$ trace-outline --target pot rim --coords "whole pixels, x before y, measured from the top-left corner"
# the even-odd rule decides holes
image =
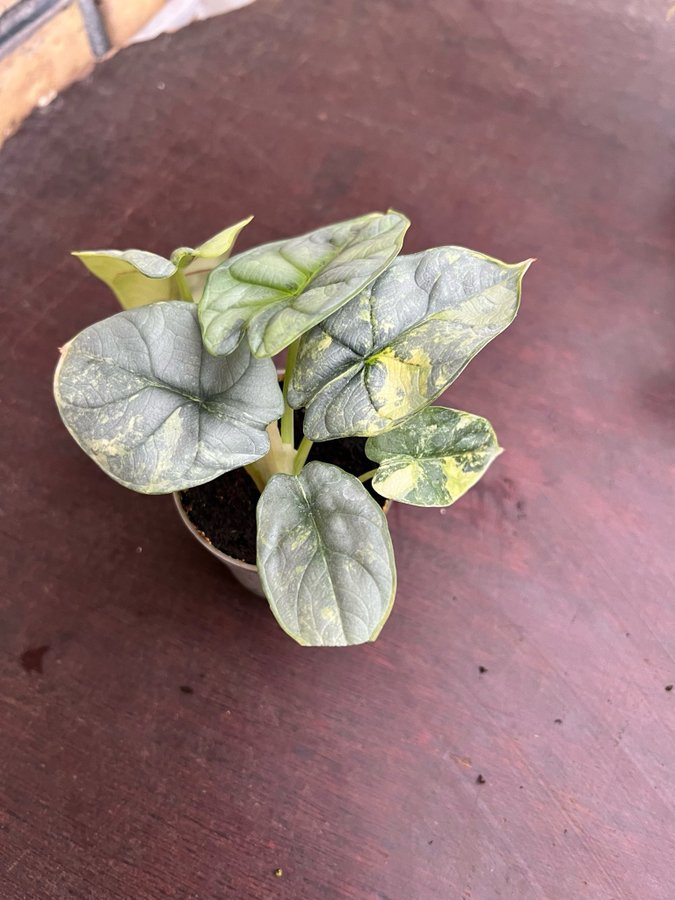
[[[232,557],[215,547],[203,532],[199,531],[189,517],[182,504],[179,491],[172,493],[173,500],[183,523],[197,541],[222,562],[228,565],[237,567],[248,571],[258,573],[258,566],[233,557]]]

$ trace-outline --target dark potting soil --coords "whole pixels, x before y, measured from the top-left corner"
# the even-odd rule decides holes
[[[260,495],[256,486],[244,469],[238,469],[227,473],[206,484],[180,492],[182,505],[193,524],[216,548],[232,557],[252,564],[256,563],[256,506]],[[313,444],[307,461],[320,461],[336,465],[351,474],[359,476],[373,467],[373,463],[366,458],[364,450],[365,438],[351,437]],[[382,507],[386,500],[373,491],[369,481],[364,486]],[[296,414],[295,430],[296,436],[301,434],[301,418]]]

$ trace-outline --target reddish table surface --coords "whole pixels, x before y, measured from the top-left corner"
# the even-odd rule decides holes
[[[393,900],[672,899],[675,895],[674,809],[675,635],[673,535],[673,364],[675,257],[673,218],[675,22],[665,22],[666,3],[627,0],[460,2],[261,0],[248,8],[124,51],[28,121],[0,153],[3,541],[0,647],[0,897],[12,898],[373,898]],[[113,298],[66,254],[73,248],[137,246],[165,253],[255,211],[241,248],[391,204],[413,218],[407,250],[455,242],[513,261],[536,255],[516,324],[480,355],[443,399],[491,418],[507,451],[475,490],[445,512],[395,506],[391,519],[400,577],[395,609],[377,644],[343,650],[301,649],[280,632],[264,603],[248,595],[185,533],[167,497],[149,498],[121,489],[86,459],[60,425],[49,386],[58,346],[87,324],[116,310]]]

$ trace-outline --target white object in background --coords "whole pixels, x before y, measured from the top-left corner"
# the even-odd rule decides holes
[[[138,32],[130,39],[129,43],[133,43],[150,40],[165,32],[174,32],[193,22],[209,18],[250,4],[254,0],[168,0],[164,7]]]

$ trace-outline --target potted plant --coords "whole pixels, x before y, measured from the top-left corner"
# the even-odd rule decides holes
[[[141,251],[101,251],[78,254],[87,267],[112,288],[125,310],[85,329],[62,348],[53,385],[61,418],[74,439],[109,476],[130,489],[149,494],[174,493],[194,534],[200,531],[196,505],[213,521],[237,517],[243,494],[252,495],[246,527],[252,530],[253,506],[257,507],[257,558],[239,562],[242,579],[258,579],[280,626],[301,645],[352,645],[376,639],[392,608],[396,583],[394,558],[383,505],[386,499],[421,506],[448,507],[478,480],[501,451],[491,425],[481,416],[430,404],[455,380],[471,359],[512,321],[518,309],[522,278],[531,260],[512,266],[471,250],[450,246],[399,256],[408,221],[401,213],[372,214],[228,256],[246,219],[196,248],[178,248],[169,259]],[[287,348],[282,387],[272,358]],[[223,559],[238,555],[221,546]],[[232,477],[240,487],[232,496]]]

